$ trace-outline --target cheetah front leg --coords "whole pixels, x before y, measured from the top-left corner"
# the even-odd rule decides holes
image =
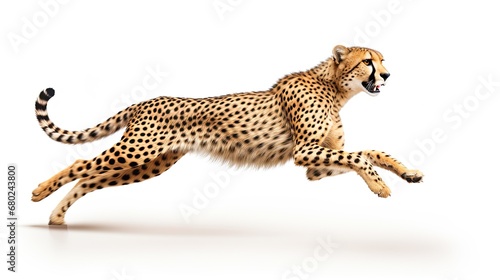
[[[364,157],[368,158],[373,165],[383,168],[392,172],[400,177],[410,183],[418,183],[422,182],[423,177],[423,173],[418,170],[411,170],[406,167],[400,162],[386,153],[380,151],[373,150],[369,151],[363,151],[362,154]]]
[[[352,171],[351,169],[344,169],[322,168],[307,168],[306,175],[308,179],[312,181],[319,180],[325,177],[340,175]]]
[[[315,144],[308,143],[301,145],[300,144],[295,146],[293,155],[295,164],[301,166],[307,167],[315,171],[320,172],[323,170],[331,170],[337,172],[347,172],[351,170],[360,175],[367,184],[371,191],[378,195],[380,197],[386,197],[390,196],[390,189],[389,189],[375,170],[369,159],[363,156],[361,151],[353,153],[325,148]],[[317,177],[326,176],[320,173]]]
[[[327,135],[321,142],[320,146],[333,150],[343,150],[345,141],[344,136],[343,126],[340,117],[336,115],[335,122],[336,126],[332,126],[332,129],[328,131]],[[308,167],[306,174],[307,178],[312,181],[319,180],[325,177],[340,175],[352,171],[352,169],[346,168],[345,169],[335,168]]]
[[[50,217],[49,225],[63,225],[66,212],[77,200],[89,193],[106,187],[126,185],[143,181],[159,175],[167,170],[181,158],[186,153],[174,151],[162,154],[152,161],[130,169],[115,171],[95,176],[93,176],[81,179],[60,202],[53,211]]]
[[[372,150],[368,151],[362,151],[357,153],[368,159],[372,164],[376,166],[390,171],[397,175],[403,179],[410,183],[421,183],[423,180],[423,173],[418,170],[410,170],[400,162],[386,153],[381,151]],[[325,177],[334,176],[346,173],[353,170],[349,169],[343,169],[345,170],[330,168],[308,168],[306,174],[308,179],[313,181],[315,180],[319,180]]]

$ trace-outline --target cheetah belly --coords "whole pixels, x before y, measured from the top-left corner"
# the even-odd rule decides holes
[[[242,130],[235,130],[232,134],[239,134],[238,139],[233,137],[233,135],[227,135],[222,139],[216,140],[220,144],[204,148],[203,151],[213,156],[237,165],[270,166],[281,164],[289,160],[292,156],[293,148],[291,134],[287,128],[283,127],[273,127],[272,129],[265,127],[260,131],[249,132],[248,134],[242,134]]]
[[[293,149],[291,132],[286,126],[275,122],[276,123],[259,124],[256,126],[238,127],[234,127],[230,130],[219,129],[211,132],[210,136],[204,135],[199,135],[196,139],[195,145],[193,145],[194,150],[232,164],[239,165],[262,166],[262,167],[278,165],[287,161],[292,157]]]
[[[181,144],[177,148],[187,151],[195,151],[232,164],[264,167],[281,164],[291,159],[293,151],[293,144],[291,132],[280,108],[273,106],[274,102],[269,96],[264,96],[259,99],[258,104],[241,103],[245,99],[228,101],[217,101],[216,110],[200,110],[196,113],[184,117],[189,120],[183,124],[188,129],[185,133],[188,137],[177,142]],[[199,107],[204,108],[208,107],[203,102],[208,102],[204,99]],[[230,107],[233,110],[217,110],[225,107]],[[252,96],[255,100],[260,96]],[[231,105],[225,106],[226,102]],[[212,104],[209,108],[213,108]]]

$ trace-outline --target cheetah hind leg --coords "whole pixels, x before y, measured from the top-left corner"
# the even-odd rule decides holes
[[[79,159],[69,166],[56,174],[49,179],[39,184],[37,188],[33,190],[32,195],[32,201],[38,202],[44,199],[50,195],[64,185],[73,181],[78,178],[75,175],[76,169],[85,164],[87,161]]]
[[[103,174],[80,179],[76,185],[71,190],[60,202],[53,211],[50,217],[49,225],[61,225],[65,224],[65,215],[69,208],[71,206],[79,199],[89,193],[106,187],[126,185],[143,181],[159,175],[167,170],[181,158],[185,154],[184,152],[172,151],[160,155],[154,159],[154,160],[136,167],[124,170],[110,172]]]

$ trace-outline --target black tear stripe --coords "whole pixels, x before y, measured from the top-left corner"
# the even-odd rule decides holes
[[[372,72],[369,77],[369,82],[372,84],[376,83],[375,82],[375,71],[376,73],[375,66],[373,64],[372,60],[368,61],[370,62],[370,66],[372,67]]]
[[[367,82],[365,81],[362,82],[362,84],[367,90],[372,91],[373,91],[372,88],[375,82],[375,73],[376,71],[374,66],[372,60],[369,61],[371,68],[372,66],[372,71]]]

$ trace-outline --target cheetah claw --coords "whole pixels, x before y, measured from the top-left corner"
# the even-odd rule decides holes
[[[377,193],[378,197],[385,198],[389,197],[391,196],[390,191],[388,188],[383,188],[385,189],[382,189]]]

